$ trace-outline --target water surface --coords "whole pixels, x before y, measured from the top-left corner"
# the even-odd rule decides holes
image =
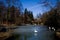
[[[16,34],[19,34],[20,35],[19,40],[53,40],[54,34],[53,36],[54,32],[49,30],[48,29],[46,26],[38,26],[34,25],[30,25],[28,26],[21,26],[18,28],[14,30],[15,35]]]

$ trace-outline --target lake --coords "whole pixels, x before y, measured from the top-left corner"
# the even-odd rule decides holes
[[[18,40],[53,40],[54,38],[54,34],[53,36],[54,32],[54,31],[49,30],[46,26],[38,25],[30,25],[26,26],[20,26],[19,28],[15,29],[13,33],[15,34],[19,34],[20,36]]]

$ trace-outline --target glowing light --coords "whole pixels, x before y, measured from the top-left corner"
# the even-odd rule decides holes
[[[34,30],[34,32],[39,32],[36,30]]]

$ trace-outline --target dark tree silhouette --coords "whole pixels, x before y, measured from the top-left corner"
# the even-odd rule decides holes
[[[24,21],[26,23],[33,23],[31,22],[34,18],[33,17],[33,13],[32,12],[27,10],[26,8],[24,12],[24,18],[25,16]]]
[[[57,21],[60,21],[60,16],[58,11],[60,10],[60,5],[59,7],[60,1],[60,0],[55,0],[57,1],[55,6],[53,7],[51,4],[53,3],[49,2],[49,0],[46,0],[41,3],[45,5],[42,7],[50,7],[50,11],[45,14],[47,15],[44,15],[48,17],[44,17],[42,18],[45,19],[44,24],[48,26],[54,27],[57,28],[55,29],[60,28],[60,24],[59,26],[60,23]]]

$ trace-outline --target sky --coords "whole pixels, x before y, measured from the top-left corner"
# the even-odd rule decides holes
[[[33,12],[34,17],[37,17],[35,16],[39,13],[42,13],[43,10],[41,10],[42,8],[40,4],[38,4],[39,0],[21,0],[23,7],[28,9],[29,10]]]
[[[20,1],[24,9],[27,8],[28,10],[33,12],[34,17],[38,16],[36,15],[40,13],[43,14],[45,12],[50,10],[50,7],[44,7],[43,4],[40,3],[44,1],[45,0],[20,0],[16,2],[18,4],[14,4],[18,7],[20,6]],[[51,6],[54,7],[56,3],[56,0],[48,0]],[[5,2],[4,0],[0,0],[1,1],[3,1],[5,5]],[[7,6],[7,5],[6,4],[6,6]]]
[[[36,15],[40,13],[42,14],[50,9],[50,7],[43,7],[43,4],[39,4],[44,0],[21,0],[23,7],[28,9],[29,10],[33,12],[34,17],[38,16]],[[49,1],[53,7],[55,6],[56,2],[56,0],[49,0]]]

